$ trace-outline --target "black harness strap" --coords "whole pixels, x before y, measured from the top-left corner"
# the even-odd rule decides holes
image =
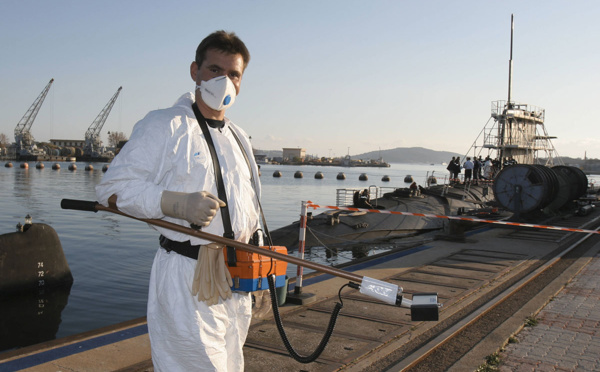
[[[217,155],[212,138],[205,119],[198,108],[196,103],[193,103],[192,107],[197,120],[203,133],[212,157],[215,176],[217,184],[218,196],[220,199],[227,203],[227,207],[220,208],[222,216],[224,231],[224,238],[235,239],[231,223],[231,219],[228,207],[228,201],[226,191],[224,185],[220,164]],[[228,266],[233,267],[237,266],[237,261],[236,252],[234,247],[227,246],[227,250]]]
[[[251,178],[251,182],[255,191],[256,199],[258,206],[260,210],[263,226],[267,239],[267,243],[270,247],[273,245],[271,237],[268,229],[264,212],[258,196],[256,182],[250,161],[247,153],[237,134],[234,129],[230,126],[230,130],[239,146],[247,164],[249,168]]]

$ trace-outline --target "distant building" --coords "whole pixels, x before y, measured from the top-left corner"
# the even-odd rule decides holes
[[[284,160],[292,161],[295,159],[299,159],[303,161],[305,159],[306,155],[306,150],[302,148],[283,148],[283,154],[282,156]]]
[[[254,156],[257,164],[268,164],[269,162],[269,160],[266,154],[255,154]]]
[[[85,144],[85,140],[77,140],[57,139],[51,139],[50,142],[53,145],[59,147],[76,147],[83,148]]]

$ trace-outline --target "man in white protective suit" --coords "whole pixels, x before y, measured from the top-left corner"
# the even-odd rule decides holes
[[[234,239],[246,243],[259,227],[259,208],[260,186],[258,172],[248,135],[225,117],[225,111],[235,101],[250,55],[244,43],[233,33],[218,31],[206,37],[197,48],[195,60],[190,67],[190,74],[196,85],[194,93],[186,93],[170,108],[153,111],[135,125],[130,139],[115,158],[96,190],[99,203],[106,205],[116,197],[117,208],[138,218],[162,219],[220,236],[225,232],[221,208],[228,208]],[[150,276],[147,317],[153,364],[156,371],[242,371],[244,367],[242,348],[248,333],[251,319],[252,303],[250,293],[231,291],[232,281],[224,259],[224,246],[162,228],[154,227],[161,233],[160,246],[154,260]],[[227,200],[219,200],[216,173],[208,143],[199,124],[205,120],[220,166]]]

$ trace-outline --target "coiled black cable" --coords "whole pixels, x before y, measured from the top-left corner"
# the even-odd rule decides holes
[[[274,275],[269,275],[267,278],[268,280],[272,305],[276,324],[280,335],[285,346],[289,354],[297,361],[303,363],[310,363],[314,361],[319,357],[326,347],[333,332],[339,313],[343,306],[341,299],[341,289],[348,284],[341,287],[339,293],[340,303],[336,303],[333,311],[326,331],[320,343],[312,354],[308,356],[302,356],[295,351],[288,339],[282,324],[277,302],[274,280]]]

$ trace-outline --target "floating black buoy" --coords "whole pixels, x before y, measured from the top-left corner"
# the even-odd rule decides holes
[[[407,183],[412,183],[414,181],[412,175],[406,175],[404,179],[404,182]]]
[[[336,177],[337,180],[345,180],[346,178],[345,174],[342,172],[340,172]]]
[[[278,178],[282,176],[282,173],[278,170],[273,173],[273,177],[274,177]]]
[[[93,171],[94,167],[93,169],[93,165],[86,165],[85,168],[86,171]]]
[[[364,173],[362,173],[361,175],[360,173],[359,180],[362,181],[366,181],[368,180],[368,176]]]
[[[390,177],[388,175],[384,175],[382,178],[382,182],[388,182],[390,181]]]
[[[55,170],[59,170],[60,168],[60,164],[56,163],[55,162],[52,166],[52,169]]]
[[[68,169],[71,171],[75,171],[77,168],[78,167],[74,164],[69,164]]]
[[[300,171],[296,171],[294,175],[294,178],[303,178],[303,173]]]
[[[0,235],[0,257],[2,257],[2,270],[0,270],[0,295],[30,291],[37,291],[44,288],[50,288],[73,283],[73,278],[56,231],[50,226],[42,223],[32,224],[30,220],[23,227],[22,231]]]
[[[41,162],[36,163],[36,169],[44,169],[45,166],[43,162],[39,161]]]
[[[323,179],[324,177],[324,176],[322,172],[317,172],[314,177],[316,179]]]
[[[108,170],[109,166],[110,165],[107,164],[103,165],[102,170],[102,172],[106,172]]]
[[[14,167],[12,166],[14,165],[10,162],[6,162],[8,163],[5,163],[5,167],[10,168]]]
[[[26,163],[21,163],[20,166],[20,168],[27,169],[29,168],[29,164],[25,162]]]

